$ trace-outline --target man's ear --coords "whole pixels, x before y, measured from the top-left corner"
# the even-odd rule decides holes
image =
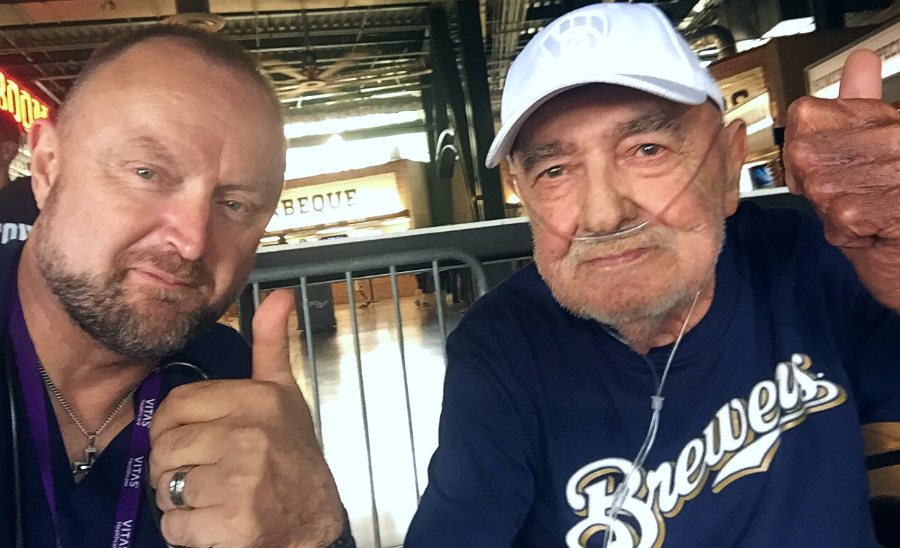
[[[506,185],[513,194],[521,201],[522,198],[520,194],[518,185],[519,181],[519,169],[515,165],[512,157],[510,154],[503,162],[500,167],[503,175],[502,180],[504,185]]]
[[[740,175],[747,156],[747,125],[742,119],[732,120],[722,131],[726,134],[724,141],[727,148],[725,157],[726,181],[725,205],[727,215],[730,215],[736,211],[739,199]]]
[[[39,209],[43,209],[44,204],[53,186],[58,179],[59,167],[59,142],[57,129],[52,122],[46,119],[35,120],[33,127],[28,135],[28,142],[31,153],[30,169],[32,174],[32,188],[36,203]]]

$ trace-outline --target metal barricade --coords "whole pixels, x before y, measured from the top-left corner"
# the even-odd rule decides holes
[[[311,318],[309,292],[310,286],[319,283],[343,283],[346,287],[363,429],[371,507],[371,521],[373,545],[378,548],[384,546],[377,502],[370,422],[365,381],[354,285],[357,280],[389,276],[402,380],[416,501],[421,495],[415,434],[407,364],[407,351],[404,333],[398,275],[430,273],[434,286],[435,308],[439,328],[442,358],[446,367],[446,341],[445,305],[442,295],[442,273],[460,269],[468,269],[472,279],[472,288],[475,298],[482,296],[488,289],[485,273],[480,262],[473,256],[458,249],[442,247],[347,258],[304,264],[272,266],[255,270],[250,278],[253,295],[253,308],[241,310],[243,325],[247,325],[254,309],[258,306],[263,288],[284,287],[299,287],[306,348],[305,372],[311,383],[313,416],[317,435],[323,441],[323,432],[319,369]]]

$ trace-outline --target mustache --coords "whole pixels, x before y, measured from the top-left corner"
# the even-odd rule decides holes
[[[572,241],[565,259],[576,265],[599,258],[621,255],[642,248],[656,248],[671,249],[673,245],[670,239],[666,237],[658,226],[650,226],[630,237],[606,241],[576,240]]]
[[[175,252],[163,252],[151,249],[127,251],[119,257],[117,269],[119,282],[124,278],[129,268],[135,265],[145,265],[150,266],[175,278],[181,283],[189,287],[195,288],[212,285],[213,281],[212,273],[199,261],[194,261],[185,259]]]

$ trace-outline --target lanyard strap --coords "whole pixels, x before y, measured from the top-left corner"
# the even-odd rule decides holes
[[[129,447],[128,459],[116,511],[116,521],[113,533],[112,548],[129,548],[133,545],[136,522],[139,512],[144,473],[150,449],[150,424],[158,404],[161,378],[158,372],[154,370],[142,383],[137,393],[139,402],[135,415]]]
[[[57,548],[62,548],[59,516],[52,470],[52,453],[50,447],[49,417],[45,403],[46,390],[39,372],[39,360],[27,329],[20,301],[14,285],[14,293],[10,321],[10,331],[30,428],[37,455],[37,459],[54,529]],[[150,446],[149,426],[158,403],[160,388],[160,375],[154,370],[141,384],[137,392],[138,403],[129,446],[128,459],[116,509],[116,522],[113,534],[112,548],[130,548],[133,544],[137,517],[139,513],[143,473],[146,467]]]

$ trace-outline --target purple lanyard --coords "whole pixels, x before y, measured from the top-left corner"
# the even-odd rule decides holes
[[[46,389],[39,372],[39,361],[27,329],[17,291],[13,299],[10,321],[10,330],[32,437],[36,450],[45,493],[54,527],[57,548],[62,548],[58,514],[52,470],[52,454],[50,448],[49,419],[45,402]],[[149,430],[152,417],[158,404],[160,387],[160,375],[155,370],[141,384],[137,392],[138,403],[129,446],[128,459],[116,509],[116,522],[113,533],[112,548],[129,548],[133,545],[137,518],[139,513],[144,473],[150,448]]]

